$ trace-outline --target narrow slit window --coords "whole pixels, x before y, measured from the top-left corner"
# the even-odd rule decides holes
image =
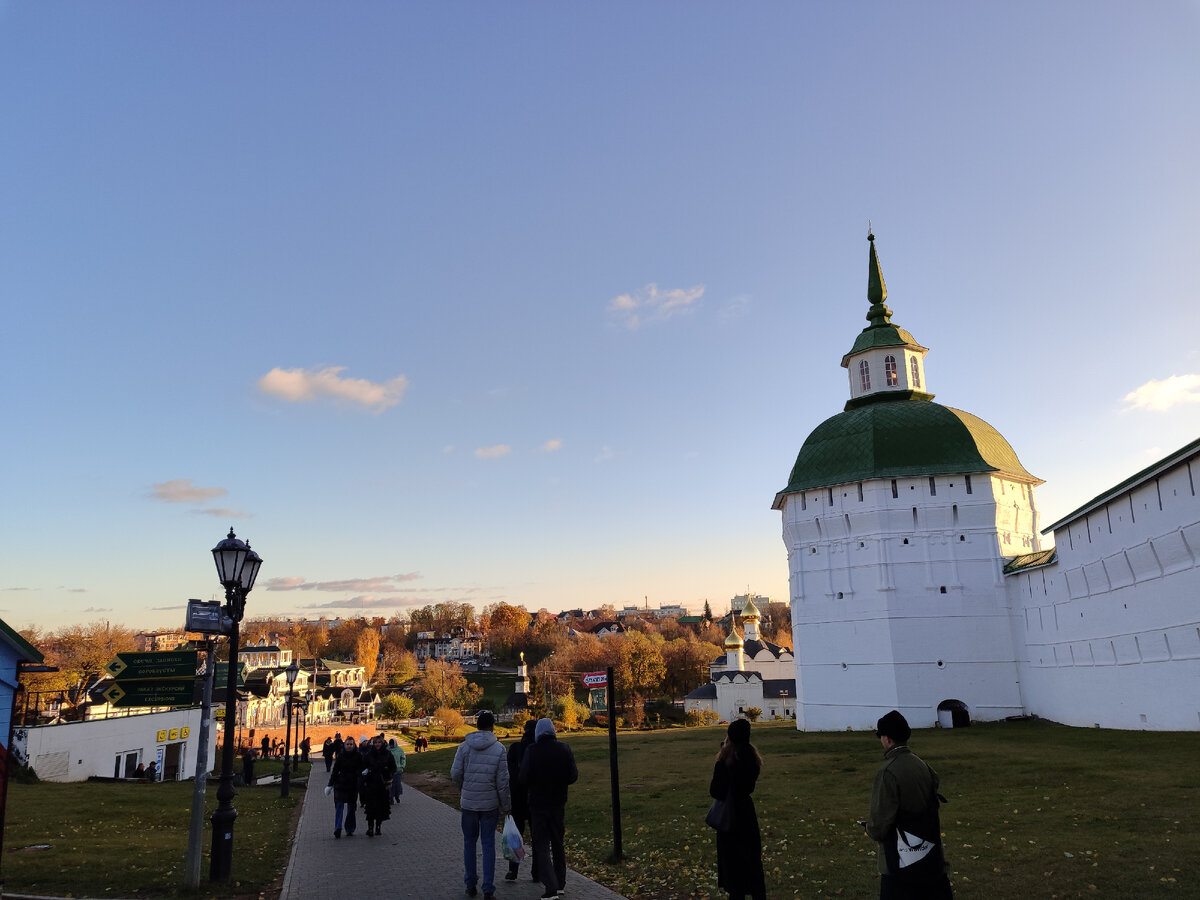
[[[915,389],[921,388],[920,372],[917,358],[915,356],[910,358],[911,386]]]
[[[867,391],[871,390],[869,367],[868,361],[862,359],[859,366],[861,388],[863,391]]]
[[[931,476],[929,479],[929,487],[931,496],[936,496],[936,483],[935,478]]]
[[[971,477],[969,474],[965,476],[965,486],[967,494],[972,494],[972,486]]]
[[[892,479],[891,484],[892,498],[898,498],[898,484],[896,479]]]
[[[888,387],[894,387],[898,385],[898,376],[896,360],[894,356],[888,355],[885,359],[885,382]]]

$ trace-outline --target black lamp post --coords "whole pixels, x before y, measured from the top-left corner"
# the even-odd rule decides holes
[[[285,731],[285,742],[284,757],[280,795],[284,798],[289,797],[291,750],[290,744],[293,701],[293,688],[299,672],[298,665],[294,660],[285,671],[288,686],[287,709],[287,723]]]
[[[227,881],[231,878],[234,821],[238,815],[232,804],[234,795],[233,774],[237,712],[237,683],[240,622],[244,616],[246,596],[253,588],[262,560],[249,544],[237,539],[231,527],[228,537],[212,549],[220,581],[227,593],[223,613],[229,620],[229,655],[221,774],[217,793],[218,805],[211,818],[212,838],[210,857],[210,881]]]

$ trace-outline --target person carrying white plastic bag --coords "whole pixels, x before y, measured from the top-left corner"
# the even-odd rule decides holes
[[[505,819],[503,831],[503,857],[513,863],[518,863],[524,858],[525,854],[521,832],[518,828],[512,815],[507,815]]]

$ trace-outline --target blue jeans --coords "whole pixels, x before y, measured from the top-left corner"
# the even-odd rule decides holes
[[[343,823],[343,815],[345,812],[345,828],[347,835],[353,834],[356,829],[356,816],[357,798],[347,803],[343,802],[335,802],[335,830],[341,830]]]
[[[496,892],[494,882],[496,853],[495,849],[496,831],[500,810],[473,811],[463,809],[460,814],[464,839],[464,884],[469,889],[475,887],[477,882],[476,853],[476,842],[482,842],[483,870],[482,891],[487,894]]]

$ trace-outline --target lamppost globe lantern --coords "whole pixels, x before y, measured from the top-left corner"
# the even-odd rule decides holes
[[[285,672],[287,683],[290,689],[295,684],[299,671],[299,667],[296,661],[294,661],[286,668]]]
[[[217,795],[218,804],[212,815],[212,847],[210,855],[210,880],[227,881],[231,878],[234,823],[237,813],[233,806],[233,765],[237,711],[237,680],[240,624],[244,614],[247,594],[252,590],[263,560],[249,545],[236,537],[231,526],[227,537],[211,550],[220,581],[225,590],[229,630],[229,660],[227,670],[224,733],[221,774]]]

